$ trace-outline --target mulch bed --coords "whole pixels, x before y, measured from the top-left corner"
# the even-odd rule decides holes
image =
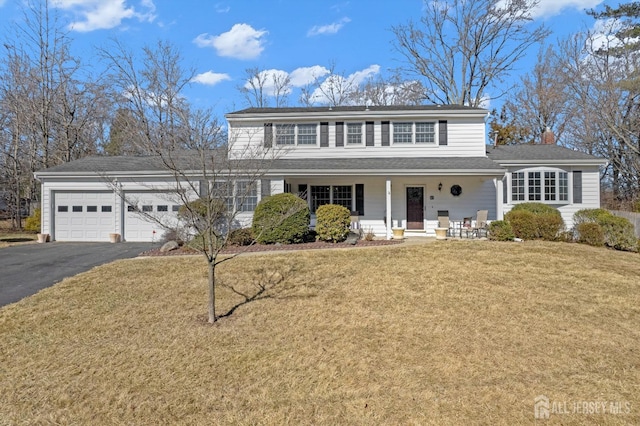
[[[255,244],[250,246],[231,246],[226,248],[220,253],[227,254],[269,252],[317,249],[356,248],[393,245],[402,243],[402,240],[375,240],[371,241],[359,240],[355,245],[343,242],[341,243],[331,243],[318,241],[309,243],[270,245]],[[199,255],[199,252],[189,247],[183,246],[175,250],[164,252],[160,252],[160,246],[141,253],[140,256],[164,256],[187,255]]]

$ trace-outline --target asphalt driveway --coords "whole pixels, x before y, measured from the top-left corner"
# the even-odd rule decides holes
[[[95,266],[111,262],[118,259],[132,258],[153,247],[152,243],[87,243],[53,242],[45,244],[30,244],[14,246],[0,249],[0,307],[14,302],[33,294],[66,278],[88,270]]]

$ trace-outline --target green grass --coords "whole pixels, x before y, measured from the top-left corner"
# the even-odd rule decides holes
[[[600,401],[630,403],[630,414],[551,414],[551,424],[640,424],[640,255],[564,243],[508,243],[448,241],[436,244],[239,257],[222,265],[218,311],[233,313],[212,326],[206,323],[206,265],[199,257],[132,259],[103,266],[67,280],[18,303],[0,309],[0,424],[521,424],[533,424],[534,397],[543,394],[557,402]],[[260,292],[254,301],[243,303]]]

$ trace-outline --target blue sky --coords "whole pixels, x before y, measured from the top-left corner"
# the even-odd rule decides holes
[[[247,107],[236,87],[243,84],[245,69],[254,67],[288,73],[296,84],[309,83],[314,75],[320,75],[334,63],[337,72],[357,78],[388,74],[389,70],[398,66],[399,54],[393,50],[391,27],[421,17],[422,0],[351,0],[347,1],[293,0],[235,0],[231,1],[159,0],[49,0],[68,27],[76,55],[94,59],[95,46],[106,46],[109,39],[115,36],[134,49],[161,40],[168,40],[181,49],[186,64],[195,67],[198,77],[187,94],[197,106],[213,106],[220,114]],[[593,26],[593,20],[584,13],[585,9],[596,7],[605,3],[599,0],[541,0],[535,12],[536,22],[543,23],[552,30],[550,42],[570,33]],[[0,0],[0,38],[5,39],[10,34],[9,26],[22,19],[21,5],[24,0]],[[530,67],[537,54],[536,48],[520,66],[522,73]],[[297,105],[296,92],[290,96],[290,104]]]

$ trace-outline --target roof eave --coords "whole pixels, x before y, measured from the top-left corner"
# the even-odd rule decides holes
[[[232,113],[224,116],[230,122],[239,122],[266,121],[270,120],[274,121],[299,120],[343,119],[390,118],[408,118],[421,117],[436,118],[459,117],[468,117],[485,118],[489,111],[484,110],[455,110],[443,108],[434,110],[397,110],[375,111],[371,110],[353,111],[320,111],[277,113],[241,113],[243,114]]]
[[[569,166],[573,165],[578,166],[602,166],[606,164],[608,160],[600,159],[566,159],[544,160],[519,160],[515,159],[505,160],[494,159],[493,161],[504,167],[517,166],[551,166],[555,165],[560,166]]]
[[[315,176],[386,176],[390,175],[395,176],[489,176],[503,177],[506,171],[505,169],[351,169],[347,170],[343,169],[320,169],[316,170],[310,169],[271,169],[265,175],[270,176],[294,175]]]

